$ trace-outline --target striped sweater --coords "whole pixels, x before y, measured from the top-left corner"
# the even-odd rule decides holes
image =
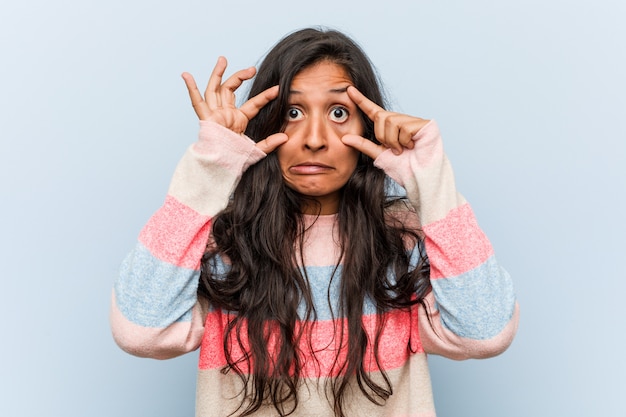
[[[452,169],[444,152],[436,121],[431,121],[414,136],[415,147],[396,156],[388,149],[374,163],[403,187],[416,210],[424,233],[433,290],[426,299],[428,310],[418,305],[408,311],[386,312],[385,325],[379,347],[380,364],[391,381],[393,393],[383,406],[368,401],[356,386],[347,395],[347,416],[434,417],[435,412],[427,361],[428,353],[455,359],[484,358],[499,354],[509,346],[515,334],[518,322],[518,308],[509,274],[497,263],[491,244],[478,225],[471,208],[455,187]],[[222,340],[229,315],[197,298],[200,262],[210,235],[211,218],[222,211],[245,169],[266,156],[249,139],[211,122],[200,121],[199,140],[188,149],[176,169],[164,204],[150,219],[140,233],[137,245],[124,260],[113,290],[110,320],[114,339],[121,348],[133,355],[163,359],[174,357],[200,348],[196,403],[196,417],[226,416],[236,411],[241,402],[241,383],[238,376],[220,371],[226,364]],[[337,300],[338,279],[331,279],[339,251],[336,245],[336,217],[330,215],[305,219],[312,224],[305,239],[304,260],[317,315],[314,321],[297,323],[311,335],[301,346],[303,354],[315,352],[315,359],[304,358],[298,408],[292,416],[333,416],[333,410],[324,389],[326,378],[334,376],[333,363],[340,349],[337,334],[345,323],[332,311],[338,311],[328,300]],[[364,328],[373,333],[377,320],[374,306],[366,303],[363,316]],[[366,370],[380,382],[381,373],[369,349],[365,358]],[[258,411],[257,416],[276,416],[276,412],[270,405]]]

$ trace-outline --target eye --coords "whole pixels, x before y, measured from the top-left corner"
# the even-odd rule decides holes
[[[349,111],[344,107],[339,106],[332,108],[330,113],[330,117],[334,122],[341,123],[345,122],[349,116]]]
[[[290,107],[287,112],[287,117],[285,118],[289,121],[301,119],[303,116],[302,111],[297,108],[294,107]]]

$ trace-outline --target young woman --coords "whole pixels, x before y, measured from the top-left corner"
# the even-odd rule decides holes
[[[384,110],[382,94],[372,65],[357,44],[340,32],[304,28],[285,37],[268,53],[260,67],[240,70],[224,81],[226,59],[219,57],[203,96],[189,73],[182,74],[200,122],[199,141],[190,147],[179,163],[163,206],[154,214],[140,234],[138,244],[124,262],[114,288],[111,315],[113,336],[121,348],[134,355],[165,359],[201,348],[197,389],[197,416],[435,416],[426,356],[431,353],[457,359],[489,357],[503,352],[514,338],[519,314],[510,277],[497,263],[489,241],[479,227],[469,205],[457,191],[436,122]],[[234,94],[244,81],[254,78],[248,100],[237,108]],[[390,178],[405,189],[406,197],[390,198]]]

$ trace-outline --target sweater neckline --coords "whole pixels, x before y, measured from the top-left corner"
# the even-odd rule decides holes
[[[304,214],[303,217],[304,223],[306,228],[313,227],[331,227],[335,224],[339,214],[335,214],[321,215],[314,215]]]

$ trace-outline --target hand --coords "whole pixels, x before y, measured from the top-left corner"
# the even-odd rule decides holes
[[[374,129],[375,137],[383,145],[379,145],[369,140],[358,135],[345,135],[342,139],[343,143],[353,147],[375,160],[386,149],[391,149],[394,154],[398,155],[402,153],[404,149],[413,149],[415,145],[413,138],[418,131],[430,121],[404,114],[387,111],[370,100],[354,87],[350,86],[347,91],[350,98],[364,113],[368,118],[374,122]]]
[[[200,92],[192,75],[184,71],[182,75],[189,93],[192,105],[199,119],[213,121],[239,134],[243,134],[249,121],[268,103],[278,96],[278,86],[271,87],[245,102],[241,107],[237,108],[236,103],[235,91],[247,80],[253,78],[257,70],[253,67],[238,71],[222,83],[222,78],[227,66],[227,60],[223,57],[219,57],[210,77],[204,96]],[[270,136],[264,140],[257,143],[257,147],[267,154],[288,140],[286,135],[279,133]]]
[[[203,98],[192,75],[186,72],[182,74],[188,90],[192,105],[199,119],[213,121],[240,134],[244,132],[249,121],[258,114],[259,110],[278,95],[278,86],[272,87],[245,102],[240,108],[236,107],[235,91],[247,80],[253,78],[257,70],[253,67],[238,71],[222,83],[222,78],[227,66],[226,58],[219,57],[211,75]]]

